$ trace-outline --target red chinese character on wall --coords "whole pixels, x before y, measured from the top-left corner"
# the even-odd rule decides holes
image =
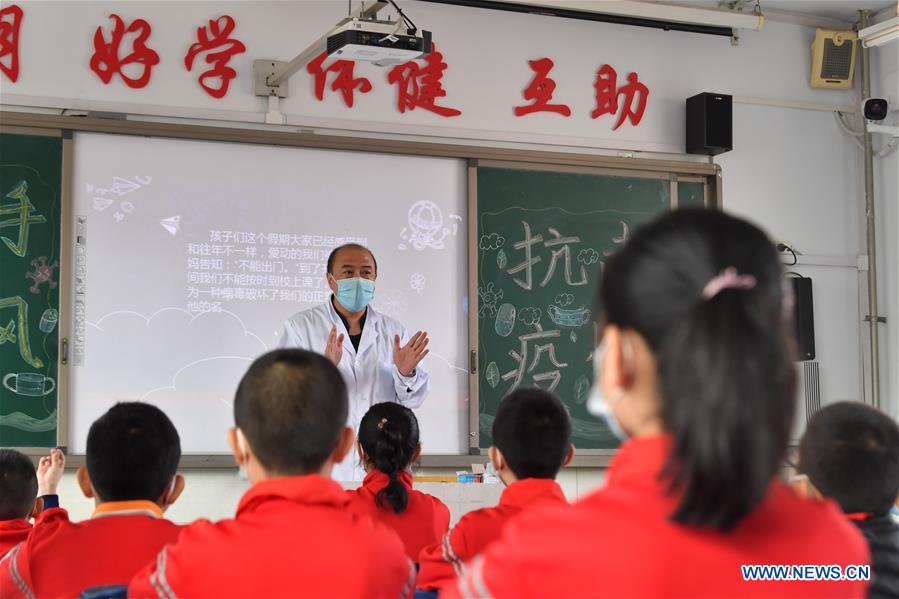
[[[90,61],[90,67],[105,84],[109,84],[114,73],[118,73],[126,85],[132,88],[142,88],[146,86],[150,79],[153,66],[159,63],[158,53],[146,46],[146,42],[151,33],[151,28],[148,22],[142,19],[136,19],[126,28],[122,19],[116,14],[111,14],[110,18],[114,23],[109,43],[107,43],[101,27],[97,28],[94,37],[94,46],[95,50]],[[137,33],[132,45],[132,51],[123,58],[119,58],[119,47],[125,34]],[[138,77],[130,77],[125,74],[122,68],[133,64],[142,65],[142,74]]]
[[[591,114],[591,118],[595,119],[604,114],[616,114],[618,110],[618,96],[616,87],[617,83],[617,72],[610,65],[606,64],[601,67],[597,72],[596,80],[594,86],[595,89],[596,107]]]
[[[397,99],[397,106],[400,112],[404,113],[406,109],[413,110],[417,107],[433,112],[444,117],[451,117],[460,115],[461,111],[436,104],[437,99],[446,96],[446,92],[443,88],[441,81],[444,71],[448,65],[442,61],[444,56],[437,51],[436,44],[432,44],[431,52],[424,60],[425,66],[421,67],[417,61],[412,61],[393,67],[388,74],[388,82],[397,85],[398,94]]]
[[[621,125],[625,118],[629,118],[633,126],[638,125],[641,121],[646,108],[649,92],[648,87],[642,83],[638,81],[638,73],[632,72],[627,75],[628,84],[621,87],[617,93],[624,96],[624,100],[622,103],[623,109],[614,128],[615,130]],[[636,99],[636,106],[633,105]]]
[[[619,105],[618,96],[624,96],[623,108],[613,130],[617,130],[626,118],[630,119],[632,125],[637,126],[640,122],[644,114],[649,93],[649,88],[638,80],[638,74],[633,72],[628,75],[628,83],[616,89],[617,83],[617,72],[609,65],[603,65],[597,72],[597,77],[594,85],[597,105],[590,115],[594,119],[605,114],[614,114],[618,112]]]
[[[519,117],[536,112],[554,112],[568,117],[571,113],[570,108],[563,104],[549,104],[556,86],[555,81],[548,76],[549,71],[553,68],[554,64],[550,57],[528,61],[529,66],[535,71],[535,75],[528,86],[524,91],[524,98],[532,103],[524,106],[516,106],[514,110],[515,115]]]
[[[12,83],[17,81],[19,72],[19,33],[24,11],[17,5],[11,5],[0,10],[0,69]],[[5,59],[9,56],[8,65]]]
[[[246,47],[242,42],[236,39],[228,38],[236,26],[232,16],[224,15],[216,19],[210,19],[206,27],[198,27],[197,32],[197,42],[191,45],[184,59],[185,68],[190,72],[196,57],[203,52],[209,52],[205,58],[205,62],[213,67],[201,73],[198,79],[200,86],[211,96],[218,99],[226,95],[231,81],[237,76],[237,71],[226,65],[234,55],[246,52]],[[219,79],[218,85],[212,85],[207,81]]]
[[[314,76],[315,95],[319,101],[323,101],[325,86],[328,72],[334,72],[338,74],[331,83],[331,91],[341,92],[344,103],[348,107],[354,107],[354,93],[358,87],[359,93],[368,93],[373,89],[369,79],[362,77],[354,79],[354,72],[355,62],[347,60],[336,60],[324,69],[323,66],[328,54],[324,52],[306,66],[307,72]]]

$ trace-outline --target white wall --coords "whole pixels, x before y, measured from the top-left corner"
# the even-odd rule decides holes
[[[876,210],[878,224],[877,235],[878,246],[879,306],[880,315],[887,317],[887,323],[879,326],[881,357],[881,407],[895,418],[899,418],[899,234],[899,147],[890,154],[881,158],[876,158],[874,162]],[[899,43],[894,42],[872,50],[872,94],[881,97],[890,97],[891,110],[888,122],[894,123],[899,122]],[[885,136],[874,135],[874,149],[882,148],[886,142]]]
[[[684,132],[683,100],[701,90],[769,100],[853,106],[853,93],[809,88],[809,48],[815,31],[807,27],[769,22],[762,33],[744,32],[737,48],[724,38],[405,1],[404,7],[418,25],[432,30],[449,66],[442,81],[447,93],[444,103],[464,111],[456,120],[442,119],[421,110],[398,114],[393,89],[376,68],[361,64],[356,71],[370,78],[376,90],[358,98],[352,111],[332,94],[322,104],[313,99],[309,77],[301,72],[290,81],[291,95],[281,104],[289,124],[372,132],[423,135],[613,149],[682,152]],[[126,18],[145,17],[153,23],[152,43],[162,58],[148,89],[130,90],[117,81],[106,87],[87,69],[92,31],[106,20],[110,4],[26,2],[22,77],[16,85],[2,84],[0,104],[91,109],[260,123],[265,103],[252,95],[250,63],[256,58],[288,59],[345,13],[345,2],[151,3],[117,3],[114,9]],[[830,113],[737,103],[734,108],[734,151],[716,158],[723,168],[725,208],[759,222],[778,240],[788,241],[809,256],[830,257],[834,263],[852,261],[862,247],[858,155],[853,145],[837,128]],[[798,266],[796,270],[814,278],[817,344],[824,402],[860,398],[861,391],[858,271],[844,266]],[[197,26],[218,15],[213,10],[227,12],[237,19],[237,32],[249,49],[232,63],[240,74],[227,98],[217,102],[204,94],[179,64]],[[651,90],[646,116],[638,128],[625,125],[613,132],[611,118],[590,120],[594,70],[607,61],[623,76],[634,69]],[[243,488],[232,472],[188,472],[188,488],[182,506],[172,509],[175,520],[231,514]],[[570,120],[546,113],[517,119],[511,115],[532,75],[525,61],[547,55],[555,60],[556,100],[568,102],[574,113]],[[881,189],[891,189],[892,206],[883,206],[881,241],[897,229],[895,153],[891,173],[881,169]],[[600,484],[600,472],[567,470],[559,477],[569,497],[575,497]],[[892,267],[882,253],[882,268],[891,268],[889,315],[897,320],[896,245],[892,234]],[[66,504],[74,491],[69,474],[63,486]],[[889,376],[894,395],[899,388],[895,364]],[[890,342],[896,348],[895,321]],[[884,70],[895,74],[895,60]],[[90,506],[76,508],[86,516]]]
[[[216,520],[233,517],[241,496],[249,487],[248,483],[239,479],[235,470],[186,470],[181,473],[185,478],[185,489],[178,501],[167,511],[166,516],[177,523],[187,523],[200,517]],[[497,504],[503,488],[501,484],[415,483],[416,488],[439,498],[449,507],[451,515],[451,524],[455,524],[468,511]],[[604,479],[604,473],[598,470],[580,469],[569,469],[561,472],[557,480],[570,502],[584,496],[601,485]],[[78,487],[74,471],[66,471],[58,490],[62,507],[68,509],[71,520],[78,521],[89,518],[94,508],[93,500],[85,498]],[[447,474],[446,472],[423,471],[416,474]],[[356,483],[342,483],[345,488],[355,488]]]

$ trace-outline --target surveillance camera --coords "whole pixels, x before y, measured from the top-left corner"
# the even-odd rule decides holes
[[[888,110],[888,103],[886,99],[880,98],[869,98],[863,102],[863,113],[865,119],[871,122],[878,122],[883,120],[886,118]]]

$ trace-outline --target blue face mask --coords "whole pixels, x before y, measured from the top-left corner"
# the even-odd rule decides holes
[[[336,280],[338,288],[336,296],[338,302],[346,309],[351,312],[361,312],[372,301],[374,293],[374,282],[368,279],[356,277],[358,278],[351,278]]]
[[[600,375],[602,368],[602,360],[605,346],[601,343],[594,351],[593,359],[594,369],[594,383],[587,400],[586,405],[588,413],[603,419],[611,431],[621,443],[625,442],[629,437],[628,433],[624,430],[613,409],[624,394],[623,390],[619,389],[609,399],[605,398],[601,390],[601,382]]]

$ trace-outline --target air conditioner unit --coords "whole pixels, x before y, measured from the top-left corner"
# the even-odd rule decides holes
[[[857,33],[850,31],[838,31],[817,29],[815,39],[812,45],[811,76],[811,86],[815,88],[840,89],[848,89],[852,87],[854,72]]]

